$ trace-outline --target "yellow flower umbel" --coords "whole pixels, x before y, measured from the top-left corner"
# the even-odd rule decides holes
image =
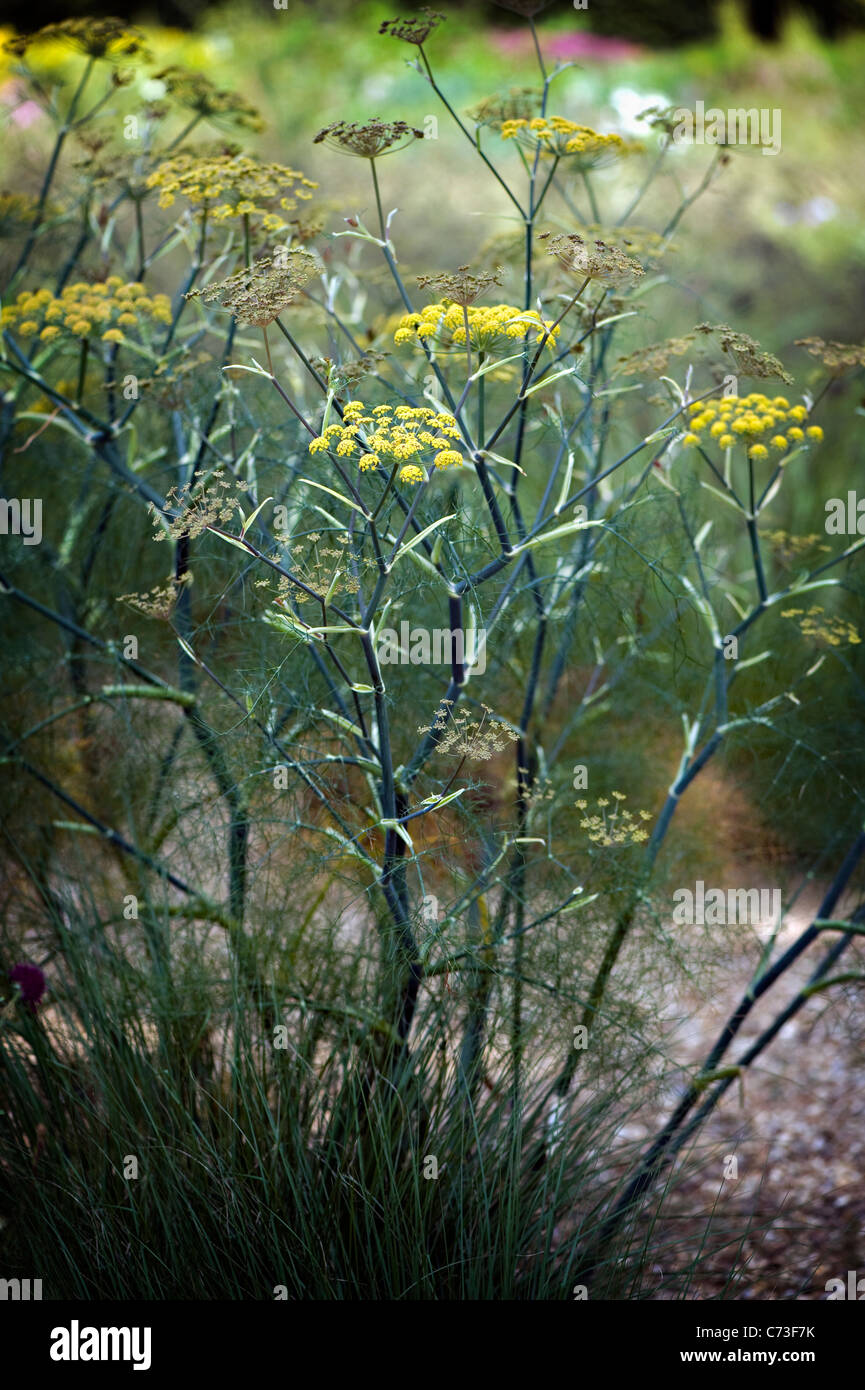
[[[745,446],[749,457],[757,461],[769,458],[771,454],[783,454],[806,437],[818,441],[823,437],[819,426],[811,426],[804,430],[799,426],[808,418],[808,408],[802,404],[791,405],[785,396],[769,397],[761,393],[753,393],[745,397],[728,396],[717,402],[693,402],[689,408],[688,430],[682,441],[685,447],[705,446],[713,441],[726,450],[739,442]]]
[[[559,116],[542,117],[538,116],[530,119],[522,118],[506,120],[501,125],[501,137],[506,140],[514,139],[524,146],[558,158],[571,157],[580,169],[590,169],[609,162],[611,158],[627,154],[640,147],[627,143],[619,134],[601,134],[588,127]]]
[[[553,320],[546,321],[534,310],[524,311],[511,305],[465,306],[444,300],[428,305],[420,311],[402,316],[393,338],[397,345],[420,343],[434,340],[439,347],[466,346],[465,315],[468,319],[470,346],[480,352],[489,353],[511,348],[514,342],[523,340],[527,334],[538,343],[548,331],[547,347],[553,348],[559,333],[558,327],[553,328]]]
[[[782,611],[781,616],[795,620],[803,635],[833,647],[838,647],[845,644],[858,645],[862,640],[853,624],[840,617],[826,615],[822,606],[813,605],[807,611],[795,608]]]
[[[26,193],[4,191],[0,193],[0,238],[19,236],[30,231],[37,215],[38,199]],[[59,215],[63,209],[55,202],[46,203],[42,211],[43,218],[53,218]]]
[[[649,837],[645,824],[652,819],[651,813],[643,810],[639,811],[636,817],[621,805],[627,799],[624,793],[613,791],[611,795],[615,804],[609,813],[610,799],[603,797],[597,799],[598,812],[584,817],[580,823],[581,828],[587,830],[589,839],[593,844],[605,847],[631,845],[645,842]],[[584,800],[579,800],[574,805],[585,812],[589,804]]]
[[[203,215],[216,222],[224,222],[234,218],[261,215],[263,228],[268,231],[282,231],[289,223],[269,206],[275,203],[283,212],[296,209],[296,199],[311,199],[310,190],[319,186],[297,171],[276,163],[264,163],[243,154],[201,156],[187,153],[178,155],[160,164],[147,180],[148,187],[160,188],[159,207],[170,208],[178,196],[184,197]]]
[[[464,457],[451,441],[460,440],[460,433],[453,415],[426,407],[378,405],[369,410],[360,400],[353,400],[345,407],[342,422],[328,425],[322,435],[312,440],[309,446],[309,453],[331,452],[340,457],[354,457],[361,472],[373,471],[381,465],[395,467],[402,464],[399,474],[400,481],[412,484],[423,482],[427,475],[420,462],[427,458],[439,469],[461,465]]]
[[[822,537],[818,532],[807,535],[794,535],[780,529],[760,528],[759,534],[765,539],[782,565],[789,566],[799,562],[812,551],[831,554],[831,547],[820,543]]]
[[[0,326],[13,329],[20,338],[36,337],[47,343],[66,335],[81,340],[98,336],[108,342],[122,343],[132,331],[153,323],[170,324],[172,316],[170,300],[164,293],[150,296],[141,282],[125,282],[118,276],[111,276],[106,281],[90,284],[79,282],[65,288],[57,298],[49,290],[21,291],[14,303],[5,307],[0,315]]]
[[[103,60],[116,63],[137,55],[147,56],[142,33],[126,24],[123,20],[111,17],[96,18],[88,17],[67,19],[50,24],[31,34],[15,36],[4,45],[6,51],[21,56],[33,45],[60,43],[71,46],[94,60]]]

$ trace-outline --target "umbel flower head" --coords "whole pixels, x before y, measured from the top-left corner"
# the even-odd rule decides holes
[[[229,525],[237,514],[243,515],[243,509],[237,493],[244,490],[244,485],[236,478],[227,478],[220,467],[209,473],[203,470],[196,471],[190,482],[179,490],[173,486],[165,496],[165,512],[158,511],[151,503],[150,508],[156,527],[154,539],[158,541],[169,539],[175,540],[187,536],[193,540],[211,527]],[[166,513],[173,516],[171,522],[166,522]]]
[[[374,159],[392,153],[417,139],[424,139],[424,132],[410,126],[404,121],[385,121],[380,118],[373,118],[365,122],[337,121],[320,130],[314,138],[313,143],[325,142],[342,153],[368,159]]]
[[[777,560],[785,567],[789,567],[799,562],[810,552],[831,553],[831,547],[820,543],[823,538],[819,532],[806,535],[793,535],[781,529],[760,528],[759,533],[766,541],[771,548]]]
[[[162,162],[147,179],[148,187],[160,188],[159,207],[171,208],[177,196],[182,196],[213,221],[222,222],[238,217],[260,215],[265,231],[279,231],[287,226],[287,221],[267,205],[275,202],[283,211],[294,211],[297,199],[311,199],[311,190],[319,186],[297,171],[276,163],[264,163],[250,156],[237,153],[210,155],[183,153]]]
[[[738,374],[765,379],[778,377],[788,385],[793,385],[793,379],[783,366],[779,359],[772,354],[761,350],[759,343],[747,335],[739,332],[724,324],[713,325],[705,323],[696,326],[695,331],[707,335],[716,335],[723,351],[733,357]]]
[[[433,31],[445,20],[445,15],[426,6],[422,6],[418,16],[406,19],[400,17],[382,22],[379,28],[379,34],[385,34],[418,46],[422,45]]]
[[[72,168],[85,180],[90,190],[116,183],[126,196],[140,202],[147,196],[146,171],[141,169],[141,156],[130,151],[128,142],[122,141],[122,147],[117,147],[105,133],[84,128],[76,133],[76,142],[82,147],[83,153],[72,161]]]
[[[445,699],[440,704],[431,727],[433,732],[443,734],[437,743],[437,752],[444,754],[455,754],[461,757],[485,761],[495,756],[519,738],[518,732],[496,715],[489,706],[482,704],[484,712],[480,720],[473,718],[469,710],[461,707],[454,716],[452,712],[453,701]],[[424,734],[430,731],[426,726],[418,726],[418,732]]]
[[[235,315],[239,325],[264,327],[273,322],[283,310],[296,300],[300,291],[321,269],[316,257],[301,247],[281,252],[278,262],[269,257],[257,260],[248,268],[240,271],[224,280],[190,292],[187,298],[199,297],[206,302],[219,302],[221,306]]]
[[[770,457],[770,449],[783,454],[791,447],[801,443],[807,438],[819,442],[824,434],[819,426],[801,427],[808,417],[808,408],[803,404],[792,405],[783,395],[771,398],[761,393],[753,393],[745,397],[729,396],[717,402],[693,402],[689,408],[688,430],[682,440],[684,447],[694,447],[715,441],[721,448],[732,448],[738,440],[747,446],[750,459],[761,460]]]
[[[660,131],[669,138],[681,122],[680,107],[673,105],[664,106],[653,105],[638,113],[636,119],[646,123],[651,129]]]
[[[603,226],[599,224],[585,224],[582,230],[588,240],[599,240],[608,245],[615,245],[626,254],[638,258],[643,262],[657,262],[664,255],[677,249],[676,244],[662,234],[641,226]]]
[[[586,829],[590,842],[603,847],[613,847],[643,843],[649,838],[645,823],[653,819],[649,812],[640,809],[636,817],[621,804],[627,799],[624,793],[613,791],[611,795],[614,808],[608,812],[611,803],[609,798],[601,797],[596,800],[598,811],[584,816],[580,823],[581,828]],[[578,800],[575,804],[578,809],[586,811],[589,804],[584,800]]]
[[[345,388],[352,390],[367,376],[376,375],[379,366],[391,354],[373,349],[369,349],[356,359],[338,363],[327,357],[311,358],[311,365],[326,380],[328,387],[334,390],[337,394]]]
[[[617,248],[599,240],[587,242],[578,234],[561,234],[552,236],[548,233],[541,233],[538,240],[548,240],[548,254],[555,256],[564,269],[571,275],[580,280],[595,279],[612,288],[623,288],[636,282],[645,273],[640,263]]]
[[[692,350],[692,344],[696,341],[693,334],[687,334],[680,338],[670,338],[663,342],[648,345],[618,358],[613,374],[627,376],[649,374],[656,376],[665,371],[671,357],[680,357]]]
[[[397,345],[423,343],[433,340],[442,348],[465,346],[466,338],[465,321],[468,317],[470,347],[486,353],[505,350],[513,345],[514,340],[522,340],[528,335],[538,342],[548,333],[547,346],[552,349],[560,331],[551,321],[544,320],[536,310],[525,311],[512,305],[473,306],[468,307],[445,300],[425,306],[421,311],[405,314],[400,320],[393,338]]]
[[[360,588],[360,581],[353,572],[354,567],[363,568],[376,566],[373,558],[355,554],[349,533],[323,534],[311,531],[305,538],[305,543],[291,539],[290,565],[292,574],[320,599],[339,594],[357,594]],[[300,603],[308,600],[287,577],[278,576],[275,603],[281,606],[293,599]],[[272,582],[268,579],[256,580],[256,588],[270,588]],[[333,544],[318,544],[323,540],[333,540]]]
[[[400,481],[412,484],[423,482],[427,476],[420,461],[429,458],[438,470],[463,464],[463,455],[451,442],[460,439],[460,433],[453,415],[426,407],[378,405],[369,410],[361,400],[352,400],[344,409],[342,423],[332,423],[309,444],[309,453],[332,452],[339,457],[356,457],[361,472],[372,471],[383,465],[403,464],[399,474]]]
[[[530,87],[513,87],[504,93],[497,93],[484,98],[466,113],[476,126],[486,126],[499,129],[506,121],[513,121],[521,118],[530,119],[535,116],[541,104],[542,94],[539,89]]]
[[[133,593],[117,597],[117,601],[123,603],[148,617],[159,619],[168,619],[174,611],[180,591],[186,585],[192,582],[192,573],[189,571],[179,579],[172,575],[164,584],[156,586],[142,594]]]
[[[415,277],[421,289],[431,289],[443,298],[462,306],[470,305],[493,284],[500,285],[502,273],[501,266],[494,271],[473,274],[467,264],[458,268],[457,272],[445,272]]]
[[[558,116],[506,119],[502,124],[500,133],[503,140],[514,139],[529,148],[561,158],[577,157],[578,168],[589,169],[610,161],[611,157],[630,153],[636,146],[629,144],[618,134],[601,134],[588,127]]]
[[[31,229],[37,212],[38,198],[28,194],[3,190],[0,194],[0,238],[12,237],[26,233]],[[61,206],[55,202],[45,203],[43,210],[43,218],[54,218],[63,212]]]
[[[106,281],[90,284],[79,282],[65,288],[57,298],[49,290],[21,291],[14,303],[3,308],[0,318],[0,326],[13,328],[19,337],[39,336],[40,341],[50,342],[64,335],[86,340],[98,333],[104,341],[122,343],[128,336],[128,331],[139,329],[148,323],[171,323],[171,302],[166,294],[150,296],[141,282],[124,283],[120,276],[110,276]]]
[[[140,31],[131,27],[123,20],[112,17],[92,18],[94,17],[67,19],[47,25],[31,34],[19,35],[7,41],[4,46],[6,51],[21,56],[33,45],[49,42],[65,43],[95,60],[119,62],[137,55],[147,56],[144,38]]]
[[[316,207],[302,212],[298,216],[291,218],[289,224],[293,239],[298,242],[304,244],[310,243],[324,231],[327,219],[324,211]]]
[[[835,341],[825,342],[820,336],[796,340],[796,346],[804,347],[810,355],[816,358],[835,375],[841,375],[850,368],[865,366],[865,345],[844,344]]]
[[[222,122],[257,132],[263,130],[265,124],[256,108],[235,92],[217,88],[205,74],[172,64],[154,76],[165,84],[167,93],[178,105],[196,113],[201,117],[217,123]]]
[[[793,608],[781,611],[781,617],[795,620],[803,635],[833,647],[845,645],[859,645],[862,639],[854,625],[841,617],[826,615],[822,606],[813,605],[807,610]]]

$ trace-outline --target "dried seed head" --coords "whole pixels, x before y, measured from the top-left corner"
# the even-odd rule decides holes
[[[245,484],[233,477],[229,481],[220,467],[208,475],[202,470],[197,471],[189,484],[180,489],[171,488],[165,498],[165,512],[160,512],[151,504],[150,509],[156,525],[154,540],[161,541],[168,539],[176,540],[186,536],[193,540],[212,526],[230,525],[238,514],[243,515],[243,509],[237,493],[247,491]],[[168,515],[173,517],[166,526]]]
[[[653,105],[639,113],[635,119],[645,122],[652,129],[660,130],[668,136],[672,135],[677,126],[681,123],[680,108],[674,105],[665,106]]]
[[[330,358],[312,358],[311,364],[327,382],[329,386],[338,391],[345,388],[353,389],[365,377],[376,374],[379,366],[391,354],[371,349],[355,360],[342,363],[335,363]]]
[[[733,357],[738,374],[765,379],[776,377],[781,379],[788,385],[793,385],[793,379],[783,366],[779,359],[772,354],[761,350],[758,342],[747,335],[736,331],[724,324],[713,325],[706,323],[695,326],[695,331],[707,335],[716,335],[723,351]]]
[[[373,159],[394,151],[417,139],[424,139],[424,132],[408,125],[405,121],[400,120],[389,122],[376,117],[366,122],[355,122],[337,121],[319,131],[314,138],[313,143],[325,142],[341,152],[367,159]]]
[[[164,83],[168,94],[177,104],[197,113],[203,118],[213,121],[226,121],[239,127],[257,131],[264,130],[264,122],[256,108],[235,92],[217,88],[203,73],[185,68],[179,65],[171,65],[154,75]]]
[[[418,285],[421,289],[431,288],[441,298],[462,306],[470,305],[493,284],[500,286],[503,272],[500,266],[489,272],[471,273],[468,265],[463,265],[455,272],[444,272],[416,277]]]
[[[482,706],[484,712],[480,720],[473,718],[470,711],[463,708],[452,714],[452,701],[442,700],[431,727],[433,733],[441,736],[437,742],[437,752],[444,754],[454,754],[464,758],[485,761],[495,756],[520,737],[518,732],[502,720],[486,705]],[[418,731],[423,734],[431,731],[425,726],[419,726]]]
[[[795,340],[797,346],[804,347],[809,354],[821,361],[823,365],[837,375],[853,367],[865,365],[865,345],[854,345],[831,341],[827,342],[819,337],[810,337],[805,339]]]
[[[554,255],[566,271],[580,280],[595,279],[613,287],[623,287],[635,283],[644,273],[643,268],[638,261],[626,255],[617,248],[599,240],[587,242],[577,234],[564,234],[552,236],[548,233],[542,233],[539,239],[548,241],[549,254]]]
[[[476,126],[487,126],[498,128],[508,120],[531,119],[540,109],[543,94],[537,89],[529,87],[512,87],[505,93],[497,93],[485,98],[468,110],[467,114]]]
[[[169,619],[174,610],[179,592],[183,585],[192,583],[193,577],[191,571],[187,571],[181,578],[170,577],[166,583],[141,594],[134,593],[118,596],[117,601],[123,603],[149,617],[160,619]]]
[[[400,18],[385,21],[380,25],[379,32],[418,46],[423,44],[436,27],[444,21],[445,15],[426,6],[422,6],[418,16],[406,19]]]
[[[648,345],[618,358],[613,374],[627,376],[647,374],[656,376],[665,371],[671,357],[680,357],[692,350],[691,346],[696,340],[692,333],[679,338],[670,338],[663,342]]]
[[[235,315],[240,325],[264,327],[273,322],[284,309],[294,302],[303,286],[319,272],[320,266],[314,255],[302,248],[292,248],[287,251],[282,250],[279,259],[263,258],[225,280],[191,292],[186,298],[198,297],[207,302],[217,302]]]

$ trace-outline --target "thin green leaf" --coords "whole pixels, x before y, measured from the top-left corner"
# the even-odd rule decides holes
[[[251,527],[258,516],[267,503],[273,500],[272,495],[264,499],[245,522],[241,530],[241,538],[245,536],[247,532]]]
[[[335,490],[317,482],[306,478],[301,478],[300,481],[305,483],[327,493],[336,498],[366,518],[370,514],[364,508],[356,504],[342,494]]]
[[[449,514],[433,522],[413,537],[411,541],[401,546],[391,565],[391,569],[402,555],[409,553],[423,541],[425,537],[449,520],[454,518],[457,514]]]

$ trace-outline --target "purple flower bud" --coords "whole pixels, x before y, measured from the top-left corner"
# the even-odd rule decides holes
[[[14,984],[18,984],[20,988],[22,1001],[34,1014],[46,988],[46,981],[43,971],[36,965],[29,963],[18,963],[12,967],[9,973],[9,979]]]

